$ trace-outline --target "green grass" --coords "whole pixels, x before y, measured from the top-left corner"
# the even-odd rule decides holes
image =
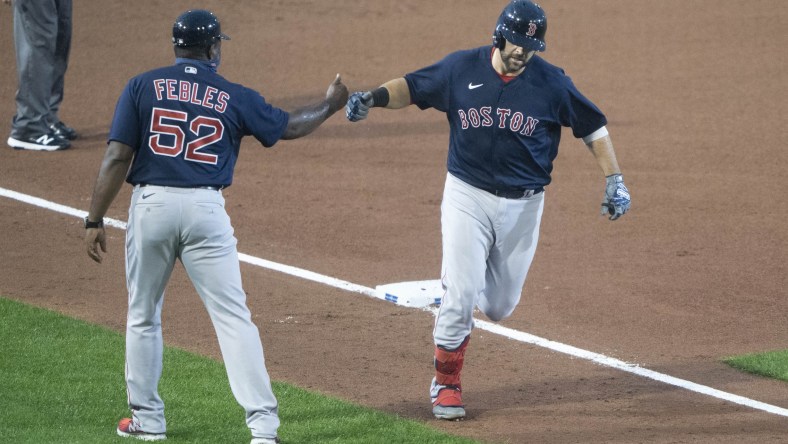
[[[748,372],[788,382],[788,350],[780,350],[734,357],[724,359],[725,362],[735,368]]]
[[[130,443],[114,434],[117,420],[128,415],[123,375],[124,361],[124,337],[118,333],[66,317],[56,313],[0,298],[0,441],[11,443]],[[232,397],[223,364],[179,349],[167,348],[164,354],[164,372],[159,390],[166,404],[169,443],[248,443],[251,435],[245,425],[243,411]],[[366,444],[401,443],[469,444],[477,441],[450,436],[420,423],[354,405],[338,399],[327,397],[289,385],[275,382],[274,389],[280,404],[280,436],[285,444],[306,443]]]

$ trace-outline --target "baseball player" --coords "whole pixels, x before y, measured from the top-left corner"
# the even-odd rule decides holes
[[[606,118],[595,105],[580,93],[563,70],[550,64],[535,53],[545,50],[546,16],[541,7],[528,0],[514,0],[502,10],[494,31],[492,45],[452,53],[439,62],[385,83],[376,90],[353,93],[345,107],[349,121],[365,120],[371,107],[399,109],[415,103],[420,109],[433,108],[445,113],[450,125],[448,168],[441,209],[443,257],[441,278],[444,294],[433,332],[435,373],[430,389],[433,413],[439,419],[460,419],[465,416],[460,377],[473,323],[473,310],[476,305],[490,320],[499,321],[510,316],[520,299],[523,286],[536,249],[545,196],[561,135],[561,127],[571,127],[573,135],[585,142],[607,178],[601,212],[614,221],[628,211],[630,201],[606,126]]]
[[[131,417],[121,420],[117,428],[118,435],[146,440],[165,440],[164,404],[156,389],[162,372],[162,346],[161,313],[165,288],[176,260],[180,260],[204,303],[214,325],[233,394],[246,413],[246,422],[253,436],[252,444],[278,443],[278,405],[270,385],[258,330],[252,321],[241,280],[236,242],[221,190],[231,185],[242,136],[252,135],[268,148],[281,139],[295,139],[309,134],[344,105],[349,95],[339,76],[329,85],[325,100],[288,113],[267,103],[259,93],[225,79],[216,73],[220,63],[222,40],[228,40],[214,14],[205,10],[190,10],[177,17],[172,33],[176,64],[140,74],[129,81],[118,100],[109,136],[108,148],[98,175],[89,212],[85,221],[88,256],[100,263],[107,246],[102,218],[125,180],[133,185],[126,238],[126,274],[129,297],[126,342],[126,382]]]

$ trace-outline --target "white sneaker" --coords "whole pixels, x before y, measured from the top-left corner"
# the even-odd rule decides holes
[[[70,147],[70,142],[54,133],[54,131],[46,134],[35,134],[27,136],[21,136],[13,134],[8,138],[7,143],[10,147],[20,150],[53,151],[64,150]]]

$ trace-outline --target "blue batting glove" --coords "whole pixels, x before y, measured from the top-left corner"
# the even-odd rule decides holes
[[[629,192],[623,181],[623,176],[620,174],[614,174],[606,177],[606,181],[605,196],[602,203],[601,215],[609,215],[609,220],[616,220],[628,211],[631,204],[631,200]]]
[[[370,108],[373,106],[373,99],[370,91],[364,92],[355,92],[350,96],[346,105],[346,116],[349,121],[354,122],[366,119]]]

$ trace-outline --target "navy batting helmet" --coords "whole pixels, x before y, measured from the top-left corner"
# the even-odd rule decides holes
[[[173,25],[172,36],[172,41],[174,45],[180,47],[203,46],[209,46],[222,39],[229,40],[230,38],[221,32],[221,27],[218,19],[212,12],[205,10],[190,10],[181,14],[176,20]]]
[[[527,0],[512,0],[503,10],[499,17],[493,36],[493,46],[503,49],[506,41],[529,50],[542,51],[546,50],[545,36],[547,25],[546,15],[541,7],[537,4]]]

